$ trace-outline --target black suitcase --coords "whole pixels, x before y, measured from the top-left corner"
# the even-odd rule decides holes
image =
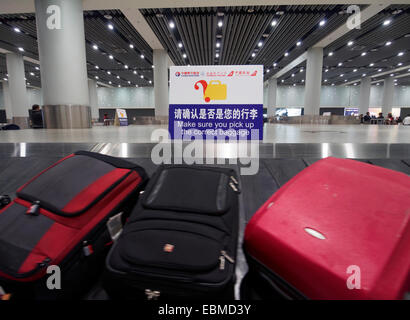
[[[151,179],[118,240],[110,251],[106,261],[106,269],[103,279],[104,287],[112,299],[155,299],[172,300],[227,299],[234,299],[235,264],[238,236],[238,200],[239,186],[234,170],[200,166],[181,166],[162,165]]]
[[[62,159],[33,178],[17,190],[17,197],[0,210],[0,290],[12,294],[12,299],[78,299],[91,287],[103,270],[105,258],[112,243],[110,233],[106,225],[111,217],[121,212],[125,215],[130,212],[135,204],[140,191],[146,186],[147,176],[144,169],[125,160],[91,152],[79,151]],[[50,290],[47,284],[50,277],[49,266],[59,266],[61,273],[61,288]],[[4,202],[9,202],[9,197],[3,197]]]

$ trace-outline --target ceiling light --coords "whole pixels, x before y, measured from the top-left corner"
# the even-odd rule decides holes
[[[172,22],[169,22],[169,26],[172,30],[175,26],[174,22],[170,21]]]
[[[286,57],[290,54],[288,52],[285,52],[284,56]]]
[[[296,76],[294,75],[296,74],[291,74],[292,77]]]
[[[150,85],[152,82],[150,79],[149,81]]]
[[[348,46],[352,46],[354,42],[353,41],[349,41],[347,44]]]
[[[325,79],[324,78],[324,82],[327,82],[329,80]]]
[[[128,46],[132,49],[135,47],[133,46],[135,45],[131,44]]]
[[[113,28],[115,27],[111,24],[108,24],[108,28],[111,30],[115,29]]]
[[[118,88],[121,88],[121,85],[118,85]]]
[[[120,79],[120,77],[118,76],[115,78]]]
[[[124,68],[127,69],[129,68],[128,65],[124,65]]]
[[[32,72],[30,72],[30,75],[32,76],[36,75]]]
[[[390,74],[391,77],[395,76],[394,75],[394,73]]]
[[[339,67],[343,65],[342,61],[341,63],[340,61],[338,64]]]
[[[326,21],[326,19],[325,21],[324,19],[320,21],[319,25],[321,26],[325,25]]]
[[[344,75],[345,74],[340,74],[340,77],[343,77]]]
[[[22,52],[24,52],[24,49],[21,47],[19,47],[18,50]]]
[[[258,47],[260,47],[264,44],[263,43],[261,40],[258,44]]]
[[[375,84],[378,86],[381,84],[379,83]]]
[[[352,84],[355,86],[357,86],[357,83]]]
[[[221,21],[218,22],[218,27],[222,27],[223,26],[223,22]]]
[[[399,80],[395,79],[394,78],[394,82],[397,82]]]
[[[98,46],[94,44],[93,47],[94,50],[98,50]]]
[[[113,59],[115,58],[111,55],[109,55],[109,59]]]
[[[220,43],[218,41],[216,44],[217,49],[218,48],[220,47]]]
[[[131,84],[131,81],[127,81],[128,84]]]
[[[41,69],[37,66],[34,68],[37,70]]]
[[[401,62],[396,65],[398,66],[402,66],[403,62],[402,64]]]
[[[349,80],[345,79],[344,82],[347,82]]]
[[[359,69],[354,69],[353,72],[357,72],[358,70]]]
[[[142,79],[145,77],[142,75],[139,77]]]
[[[329,52],[328,55],[329,56],[333,56],[334,53],[333,52]]]
[[[374,66],[374,63],[370,63],[369,66],[372,67]]]
[[[132,72],[135,74],[137,74],[137,71],[135,70]]]
[[[283,84],[284,80],[284,79],[282,79],[281,81]]]
[[[112,73],[110,71],[106,71],[108,72],[106,73],[110,75]]]
[[[387,26],[388,25],[392,22],[391,21],[389,18],[387,21],[386,19],[383,23],[383,25]]]
[[[267,69],[266,72],[269,73],[270,71],[270,69]]]
[[[96,64],[95,69],[99,69],[99,66],[97,65]]]
[[[293,85],[294,86],[296,86],[295,82]]]
[[[378,72],[381,72],[382,70],[383,69],[378,69]]]
[[[296,46],[300,46],[302,43],[303,42],[299,41],[296,43]]]
[[[400,52],[399,51],[398,56],[403,56],[404,54],[404,52]]]
[[[274,64],[273,62],[273,67],[276,67],[277,65],[276,61]]]
[[[333,83],[330,85],[335,86],[335,84]]]
[[[361,75],[364,77],[367,75],[365,73]]]
[[[156,68],[154,67],[156,66],[152,65],[152,69]]]
[[[144,59],[144,55],[142,53],[140,56],[141,59]]]
[[[20,33],[21,31],[19,28],[15,27],[14,30],[15,32]]]
[[[135,87],[138,87],[138,84],[136,84]]]
[[[182,42],[179,42],[178,45],[179,48],[182,48],[183,46]]]
[[[278,22],[277,21],[276,19],[272,21],[271,26],[276,26]]]
[[[4,81],[8,81],[8,79],[7,78],[3,78]]]
[[[219,53],[216,53],[215,57],[218,58],[219,57]]]
[[[182,55],[184,59],[188,57],[187,56],[185,53]]]
[[[304,72],[304,69],[302,68],[301,67],[300,72]]]
[[[95,79],[99,79],[99,77],[97,76],[95,76]]]
[[[257,55],[254,53],[253,52],[251,56],[254,57]]]
[[[304,83],[304,81],[306,80],[302,79],[302,83]]]
[[[393,43],[391,41],[387,41],[385,45],[388,46],[389,46]]]

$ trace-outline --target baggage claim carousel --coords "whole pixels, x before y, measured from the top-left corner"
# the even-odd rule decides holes
[[[236,298],[239,298],[239,284],[248,269],[241,247],[244,228],[251,217],[264,202],[283,185],[296,174],[319,159],[329,156],[344,158],[349,158],[401,172],[410,175],[410,144],[379,144],[333,143],[285,144],[264,143],[259,145],[259,169],[256,175],[240,175],[240,227],[238,252]],[[84,150],[103,153],[108,155],[127,158],[131,161],[145,168],[148,174],[152,175],[157,166],[151,161],[151,152],[155,144],[148,143],[25,143],[1,143],[0,148],[0,194],[7,194],[14,197],[17,189],[29,179],[61,158],[79,150]],[[235,158],[236,151],[227,147],[224,151],[225,165],[215,164],[215,166],[229,166],[238,172],[243,165],[238,159],[237,164],[229,164],[229,159]],[[84,299],[92,300],[97,299],[109,299],[98,283]],[[386,199],[386,201],[394,201],[394,199]]]

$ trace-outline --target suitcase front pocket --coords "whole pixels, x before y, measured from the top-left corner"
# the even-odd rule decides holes
[[[170,226],[159,221],[144,221],[145,226],[141,226],[141,222],[128,227],[137,227],[137,229],[129,230],[124,233],[118,247],[118,252],[120,256],[131,264],[138,266],[161,268],[191,272],[205,272],[211,270],[216,269],[221,262],[221,257],[224,250],[224,242],[225,237],[224,233],[216,229],[206,226],[183,222],[175,223]]]

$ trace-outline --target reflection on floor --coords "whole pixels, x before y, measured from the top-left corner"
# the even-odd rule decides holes
[[[14,195],[15,190],[33,176],[66,155],[78,150],[105,150],[106,154],[125,157],[146,169],[150,176],[157,169],[150,157],[152,144],[83,144],[22,144],[17,144],[0,144],[0,194]],[[240,197],[240,227],[238,252],[236,297],[239,293],[239,284],[248,269],[242,250],[242,242],[244,229],[246,224],[259,207],[275,192],[284,184],[296,174],[322,157],[322,152],[311,153],[309,146],[314,150],[322,150],[324,144],[312,145],[291,145],[283,144],[281,153],[285,155],[292,155],[287,158],[274,159],[272,152],[272,145],[265,146],[269,152],[263,151],[264,156],[259,160],[259,169],[256,175],[240,176],[240,187],[242,191]],[[410,153],[407,145],[398,144],[395,153],[399,155],[407,155],[407,157],[386,160],[385,145],[380,150],[378,147],[365,149],[362,153],[365,157],[361,161],[399,171],[410,176]],[[85,299],[107,299],[106,294],[98,283],[88,295]],[[328,144],[329,150],[336,150],[337,144]],[[240,170],[239,165],[228,165],[236,170]],[[357,145],[351,144],[354,150]],[[380,156],[371,157],[376,154]],[[316,157],[311,156],[316,153]]]
[[[320,143],[324,142],[331,143],[410,143],[410,126],[360,125],[302,125],[280,124],[264,124],[264,143]],[[97,142],[126,143],[146,143],[151,142],[151,134],[156,129],[167,129],[167,126],[161,125],[134,125],[126,127],[104,126],[97,126],[91,129],[31,129],[15,131],[0,131],[0,143],[5,142],[15,143],[18,142],[39,142],[43,143],[58,142],[83,143]]]

